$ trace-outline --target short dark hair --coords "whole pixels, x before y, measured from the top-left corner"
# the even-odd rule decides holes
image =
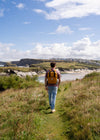
[[[56,62],[51,62],[50,65],[53,69],[56,65]]]

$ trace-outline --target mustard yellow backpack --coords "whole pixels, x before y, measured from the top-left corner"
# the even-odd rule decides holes
[[[48,84],[56,84],[57,82],[57,74],[56,70],[49,70],[49,71],[47,75],[48,80]]]

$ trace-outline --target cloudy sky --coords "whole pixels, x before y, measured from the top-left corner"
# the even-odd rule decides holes
[[[40,58],[44,59],[49,58],[74,58],[91,59],[100,60],[100,0],[0,0],[0,61],[7,61],[18,60],[22,58]]]

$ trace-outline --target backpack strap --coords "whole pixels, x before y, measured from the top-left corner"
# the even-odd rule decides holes
[[[49,78],[51,75],[51,71],[49,71]]]
[[[54,73],[54,78],[55,76],[55,74],[56,70],[54,70],[50,69],[49,72],[49,77],[51,77],[51,71],[55,72]]]
[[[54,72],[54,78],[55,76],[55,70]]]

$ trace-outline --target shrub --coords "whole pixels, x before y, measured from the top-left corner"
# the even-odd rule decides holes
[[[88,74],[84,77],[86,78],[91,77],[100,76],[100,73],[94,72],[89,74]]]
[[[0,90],[4,90],[12,88],[17,89],[21,88],[25,88],[32,87],[38,85],[37,78],[37,76],[35,76],[31,77],[27,76],[24,78],[19,77],[15,75],[10,75],[12,76],[6,76],[0,77]]]

